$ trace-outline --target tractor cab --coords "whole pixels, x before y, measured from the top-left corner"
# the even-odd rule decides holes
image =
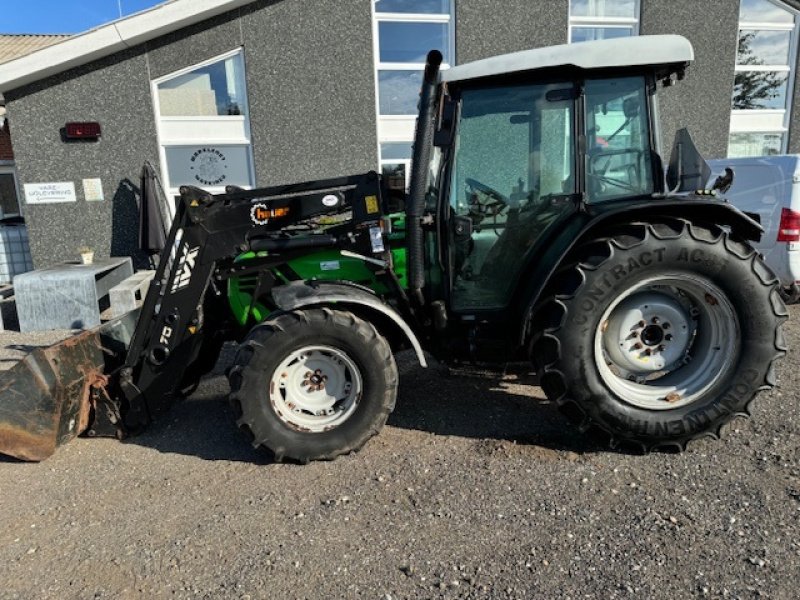
[[[424,209],[436,225],[426,231],[427,301],[443,303],[450,326],[473,329],[482,322],[503,347],[504,325],[523,310],[532,282],[546,279],[546,273],[537,273],[537,265],[555,262],[543,259],[553,247],[573,243],[580,224],[601,204],[650,202],[665,195],[664,172],[658,149],[656,92],[659,82],[669,84],[682,77],[694,54],[687,39],[670,35],[603,41],[536,49],[479,61],[441,72],[431,92],[432,119],[419,118],[410,204],[413,211],[415,182],[425,184]]]

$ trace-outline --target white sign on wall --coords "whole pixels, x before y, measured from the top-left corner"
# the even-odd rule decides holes
[[[219,188],[227,185],[248,186],[252,184],[252,173],[249,154],[249,146],[244,145],[207,145],[198,147],[184,146],[166,147],[165,151],[170,181],[171,186],[192,185],[203,188]]]
[[[83,179],[83,190],[86,201],[103,201],[104,197],[101,178],[92,178],[90,179]]]
[[[55,182],[53,183],[37,183],[24,185],[25,198],[26,204],[40,204],[59,203],[76,202],[76,196],[75,187],[73,182]]]

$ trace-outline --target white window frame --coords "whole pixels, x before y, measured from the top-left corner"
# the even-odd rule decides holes
[[[635,10],[634,17],[599,17],[573,16],[571,12],[571,0],[568,0],[568,21],[567,42],[572,43],[572,36],[573,28],[589,28],[632,29],[632,36],[639,36],[640,26],[641,0],[635,0],[634,3]]]
[[[785,154],[788,150],[788,142],[797,65],[798,41],[800,37],[800,11],[783,2],[772,0],[765,0],[794,15],[794,23],[785,23],[746,21],[739,21],[737,32],[737,45],[735,59],[735,73],[753,71],[762,71],[788,73],[786,99],[786,106],[782,109],[731,109],[731,116],[728,148],[730,148],[730,137],[734,134],[781,134],[782,138],[780,153]],[[738,65],[738,41],[741,30],[785,31],[790,33],[788,65]]]
[[[382,159],[380,143],[404,142],[413,143],[416,115],[381,115],[380,108],[379,72],[383,70],[417,71],[422,72],[426,63],[409,63],[381,62],[380,57],[380,48],[379,31],[380,23],[386,22],[403,23],[439,23],[448,25],[448,53],[452,61],[455,62],[455,8],[456,0],[450,0],[450,13],[406,13],[378,12],[375,7],[376,1],[372,1],[373,46],[375,83],[375,110],[377,126],[377,149],[381,170],[384,164],[401,164],[408,163],[406,167],[406,178],[410,172],[410,159]],[[443,62],[440,69],[450,68],[452,64]]]
[[[233,50],[160,77],[151,81],[151,89],[159,150],[162,182],[166,194],[170,199],[179,193],[179,187],[170,184],[166,153],[168,147],[196,147],[200,145],[227,146],[247,146],[248,169],[251,175],[250,184],[242,187],[251,190],[255,185],[256,176],[254,163],[250,122],[250,106],[247,88],[244,47]],[[192,116],[161,116],[158,85],[201,68],[238,56],[240,57],[244,75],[242,79],[243,90],[240,104],[243,108],[243,115]],[[197,136],[169,134],[167,130],[201,123],[219,125],[222,131],[228,125],[236,124],[231,135],[206,138]],[[224,193],[224,186],[216,188],[212,187],[206,188],[213,193]],[[168,201],[170,216],[174,216],[174,202]],[[175,124],[175,128],[167,127]]]
[[[15,187],[17,202],[18,212],[14,213],[3,213],[3,217],[23,217],[23,204],[21,194],[21,190],[16,166],[14,161],[0,161],[0,174],[6,175],[10,174],[12,176]]]

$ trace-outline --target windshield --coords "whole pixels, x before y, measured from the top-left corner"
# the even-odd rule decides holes
[[[451,203],[458,213],[465,213],[473,199],[472,195],[478,185],[493,190],[516,208],[538,203],[544,197],[574,193],[574,160],[571,83],[464,90],[462,97],[462,109],[458,133]]]
[[[651,195],[654,191],[646,81],[643,76],[611,79],[587,80],[585,89],[587,141],[586,168],[587,176],[587,201],[591,203],[641,195]]]

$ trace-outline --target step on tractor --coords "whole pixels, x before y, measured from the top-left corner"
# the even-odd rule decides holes
[[[528,361],[546,395],[580,428],[597,432],[613,445],[639,450],[682,449],[694,439],[717,436],[734,417],[748,415],[756,394],[775,385],[775,360],[786,353],[780,327],[786,316],[776,278],[750,244],[763,233],[758,222],[721,199],[733,172],[705,190],[709,169],[684,130],[678,133],[667,165],[659,154],[657,90],[682,80],[694,57],[688,40],[668,34],[528,50],[440,70],[441,53],[429,52],[422,81],[408,192],[402,177],[375,173],[251,190],[230,187],[217,196],[193,187],[182,188],[166,246],[141,309],[31,355],[3,374],[0,383],[0,452],[25,460],[42,460],[75,435],[124,437],[137,434],[198,385],[201,376],[213,368],[226,341],[239,344],[228,374],[235,423],[253,446],[267,449],[276,458],[304,463],[357,451],[382,428],[395,405],[399,382],[394,353],[407,348],[424,367],[429,356],[448,364]]]

